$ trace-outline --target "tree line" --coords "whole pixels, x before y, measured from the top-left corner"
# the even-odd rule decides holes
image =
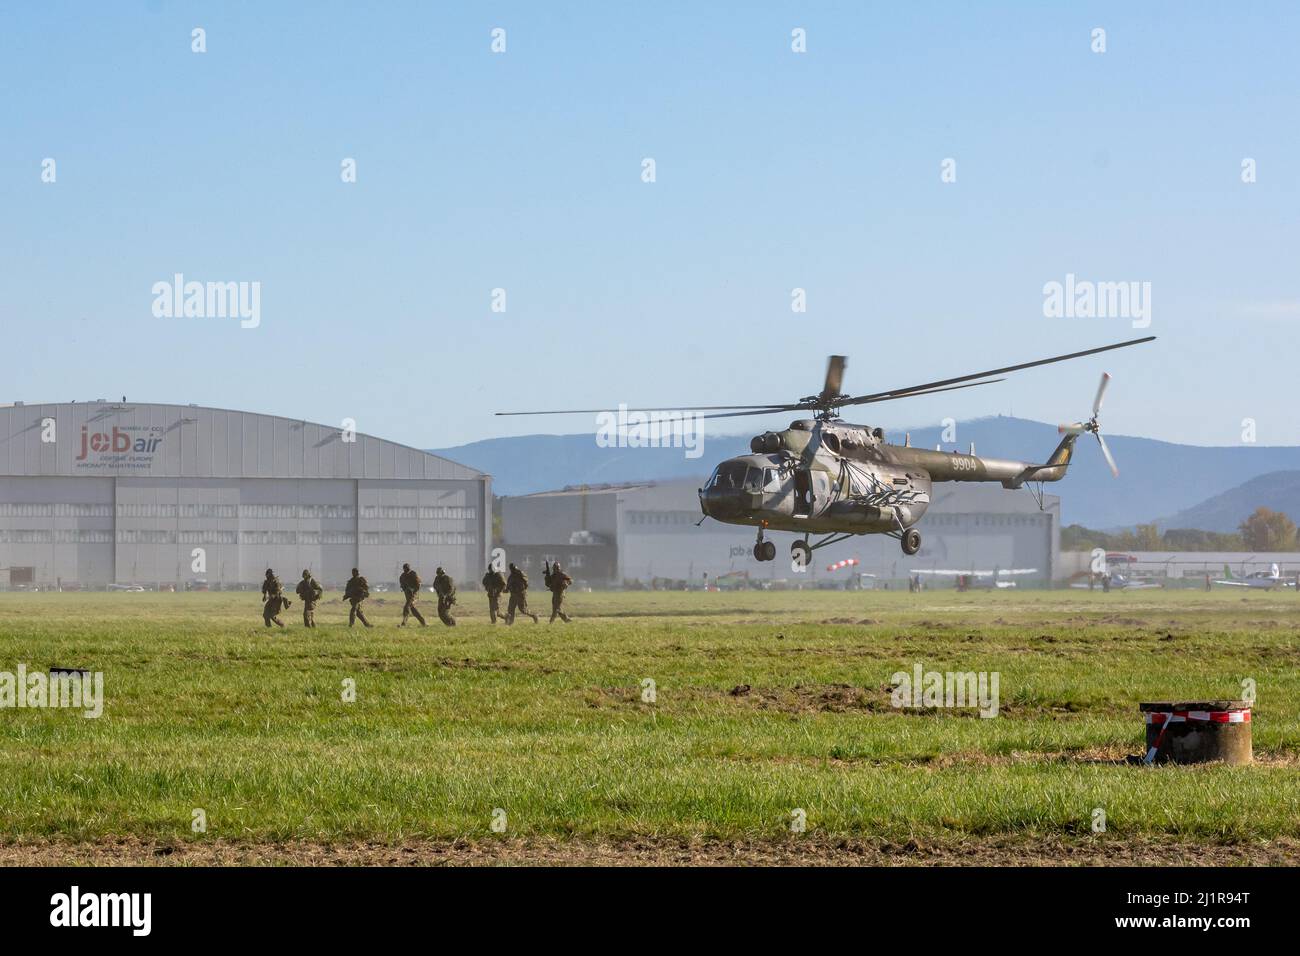
[[[1259,552],[1294,551],[1297,546],[1297,527],[1287,514],[1260,506],[1240,523],[1236,532],[1215,532],[1196,529],[1166,529],[1162,533],[1154,523],[1136,525],[1133,529],[1114,532],[1097,531],[1077,524],[1066,526],[1061,533],[1061,549],[1069,551],[1090,551],[1096,547],[1112,551]]]

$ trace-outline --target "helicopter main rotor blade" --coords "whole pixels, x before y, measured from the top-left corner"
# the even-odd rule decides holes
[[[858,400],[847,404],[863,405],[914,397],[1002,382],[1005,378],[994,378],[984,380],[940,387],[909,391],[899,395],[888,394],[866,400]]]
[[[846,399],[835,403],[837,407],[869,403],[886,397],[902,397],[909,394],[928,392],[936,388],[953,384],[1060,362],[1153,341],[1156,336],[1149,336],[1141,338],[1015,365],[894,390]]]
[[[747,411],[725,412],[698,416],[702,419],[710,419],[772,414],[796,411],[808,411],[807,407],[800,405],[788,405],[765,408],[754,409]]]
[[[706,419],[762,415],[785,412],[816,411],[817,407],[802,403],[762,406],[688,406],[673,408],[648,408],[624,409],[624,411],[653,413],[678,411],[683,412],[740,409],[699,416]],[[918,391],[911,391],[904,394],[883,396],[866,401],[859,401],[854,404],[868,404],[913,397],[1001,382],[1003,378],[998,378]],[[497,412],[497,416],[543,415],[548,414],[595,414],[617,411],[608,408],[572,410],[545,411]],[[646,424],[658,424],[666,419],[651,420]]]
[[[659,412],[744,409],[755,409],[757,414],[770,409],[780,410],[788,406],[781,405],[753,405],[699,405],[672,407],[642,407],[621,409],[626,412]],[[500,412],[493,413],[497,416],[556,415],[565,414],[595,414],[620,411],[618,406],[600,408],[535,411],[537,410]]]
[[[841,393],[843,376],[846,365],[846,357],[841,355],[831,355],[829,359],[823,389],[820,396],[822,400],[828,402],[838,397]]]
[[[1005,380],[998,378],[981,381],[910,392],[900,395],[883,396],[866,401],[859,401],[853,404],[869,404],[938,393],[1000,382]],[[706,419],[747,416],[783,412],[813,412],[818,411],[817,407],[804,404],[796,404],[755,410],[706,415],[700,417]]]
[[[1060,362],[1153,341],[1155,335],[1142,338],[934,382],[855,397],[840,397],[839,392],[846,363],[844,356],[831,356],[822,393],[797,402],[742,405],[703,405],[649,408],[627,408],[621,410],[631,412],[692,412],[707,411],[720,413],[702,416],[708,418],[737,417],[789,411],[806,411],[824,413],[831,409],[849,406],[862,405],[968,387],[1003,380],[988,377],[1049,364]],[[596,414],[619,411],[617,407],[497,412],[497,416],[553,415],[566,414]]]

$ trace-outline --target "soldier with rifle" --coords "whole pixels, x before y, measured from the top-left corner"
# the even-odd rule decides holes
[[[345,586],[344,597],[351,605],[349,615],[349,628],[353,627],[356,620],[360,619],[363,625],[368,628],[373,626],[366,620],[361,609],[361,603],[369,597],[369,591],[367,579],[360,575],[358,569],[353,568],[351,577]]]
[[[504,617],[499,607],[500,596],[506,588],[506,578],[501,571],[490,565],[482,580],[482,585],[488,596],[489,609],[491,621],[494,625],[499,617]]]
[[[528,588],[528,580],[526,574],[518,568],[514,563],[509,564],[510,574],[507,580],[506,589],[510,596],[506,616],[506,624],[512,625],[517,611],[532,618],[535,623],[539,623],[538,616],[528,610],[526,593]]]
[[[552,613],[549,623],[553,623],[558,615],[566,624],[572,620],[566,615],[562,609],[565,588],[566,590],[573,581],[562,569],[558,561],[552,565],[548,563],[543,580],[552,594]]]
[[[438,614],[441,621],[447,626],[455,626],[456,622],[450,611],[451,607],[456,603],[456,595],[454,582],[450,576],[446,574],[442,567],[437,567],[433,586],[438,598]]]
[[[261,592],[264,603],[263,613],[264,625],[269,628],[273,623],[282,628],[286,625],[277,617],[280,611],[290,606],[288,599],[284,597],[281,583],[272,569],[268,568],[261,588]]]
[[[324,591],[308,570],[304,568],[302,578],[295,589],[303,604],[303,621],[305,627],[313,629],[316,625],[314,619],[314,608]]]
[[[422,626],[426,626],[426,622],[419,611],[415,606],[421,587],[421,580],[417,572],[412,569],[409,564],[403,564],[403,572],[399,578],[399,585],[404,595],[405,599],[402,615],[402,627],[406,626],[408,617],[413,614]]]

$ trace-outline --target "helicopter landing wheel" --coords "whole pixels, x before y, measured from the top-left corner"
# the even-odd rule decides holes
[[[762,546],[763,550],[762,560],[767,561],[774,561],[776,554],[776,547],[774,542],[770,541],[765,541]]]
[[[811,563],[812,549],[806,541],[797,540],[792,542],[790,548],[791,560],[798,567],[807,568]]]
[[[910,529],[903,533],[900,540],[903,552],[908,555],[914,555],[920,550],[921,544],[921,536],[918,530]]]

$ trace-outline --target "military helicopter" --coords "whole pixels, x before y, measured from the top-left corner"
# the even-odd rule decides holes
[[[898,539],[905,554],[914,556],[921,548],[921,535],[915,527],[929,506],[932,483],[951,481],[999,482],[1008,489],[1038,485],[1037,500],[1042,503],[1041,483],[1058,481],[1065,476],[1078,436],[1092,433],[1115,477],[1119,470],[1102,436],[1098,418],[1111,376],[1103,373],[1089,421],[1060,425],[1063,438],[1044,464],[992,458],[968,454],[886,443],[882,428],[844,422],[839,416],[840,409],[1002,382],[994,376],[1151,342],[1155,335],[1137,339],[967,375],[859,396],[841,393],[846,356],[830,355],[822,391],[794,402],[762,405],[692,406],[653,410],[657,412],[712,412],[700,418],[723,418],[800,411],[813,417],[795,419],[786,430],[765,432],[751,439],[751,454],[721,462],[698,494],[703,516],[725,523],[758,527],[752,556],[759,561],[775,560],[777,546],[764,536],[767,531],[790,531],[802,536],[791,544],[791,559],[805,567],[816,550],[861,534],[884,534]],[[499,414],[601,413],[608,409],[579,409],[550,412],[519,412]]]

